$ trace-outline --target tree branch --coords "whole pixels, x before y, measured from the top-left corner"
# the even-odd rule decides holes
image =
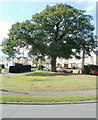
[[[61,34],[57,40],[59,40],[63,38],[66,34],[67,33],[63,33],[62,36]]]
[[[57,26],[56,24],[56,29],[55,36],[54,40],[57,41],[58,34],[59,28],[58,24]]]

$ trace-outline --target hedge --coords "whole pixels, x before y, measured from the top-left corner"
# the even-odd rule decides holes
[[[9,72],[12,73],[19,73],[24,72],[31,71],[31,65],[22,65],[20,66],[10,66],[9,68]]]
[[[84,65],[84,72],[85,74],[89,74],[90,71],[94,70],[98,70],[98,65]]]

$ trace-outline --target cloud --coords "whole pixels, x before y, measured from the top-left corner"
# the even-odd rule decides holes
[[[8,37],[8,34],[7,36],[8,33],[9,28],[10,29],[12,24],[8,22],[0,22],[0,44],[4,38]]]
[[[11,28],[12,23],[6,22],[0,22],[0,44],[1,44],[3,39],[8,37],[8,33],[10,28]],[[1,50],[1,46],[0,49],[0,58],[7,56],[4,54],[3,53]],[[25,57],[27,57],[27,55],[28,51],[26,50],[24,54]]]
[[[8,37],[7,32],[8,34],[8,31],[11,27],[12,24],[8,22],[0,22],[0,45],[3,39]],[[6,55],[1,52],[1,46],[0,48],[0,57],[1,57],[5,56]]]

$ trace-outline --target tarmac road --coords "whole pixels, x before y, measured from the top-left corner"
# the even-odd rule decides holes
[[[96,103],[86,103],[84,104],[65,104],[49,105],[27,105],[11,104],[2,104],[2,118],[96,118]]]

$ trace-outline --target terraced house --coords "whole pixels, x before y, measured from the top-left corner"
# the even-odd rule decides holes
[[[4,57],[6,58],[2,58],[0,61],[0,64],[4,64],[5,68],[9,68],[9,66],[13,66],[18,63],[19,64],[29,65],[28,64],[32,65],[32,59],[26,57],[22,57],[10,58]]]
[[[36,66],[34,63],[33,59],[32,58],[24,57],[10,58],[9,58],[5,57],[7,58],[3,58],[0,60],[0,64],[5,64],[3,65],[7,68],[9,68],[9,66],[12,66],[16,64],[17,63],[27,65]],[[82,57],[81,55],[81,59],[77,59],[73,56],[71,59],[57,58],[56,63],[57,66],[66,67],[82,67]],[[86,65],[90,64],[88,65],[98,65],[98,48],[97,46],[96,50],[95,50],[91,52],[91,56],[85,55],[85,60],[84,64]],[[39,66],[41,64],[42,65],[50,68],[51,67],[50,60],[51,59],[46,58],[45,61],[40,62],[40,59],[37,63]]]

